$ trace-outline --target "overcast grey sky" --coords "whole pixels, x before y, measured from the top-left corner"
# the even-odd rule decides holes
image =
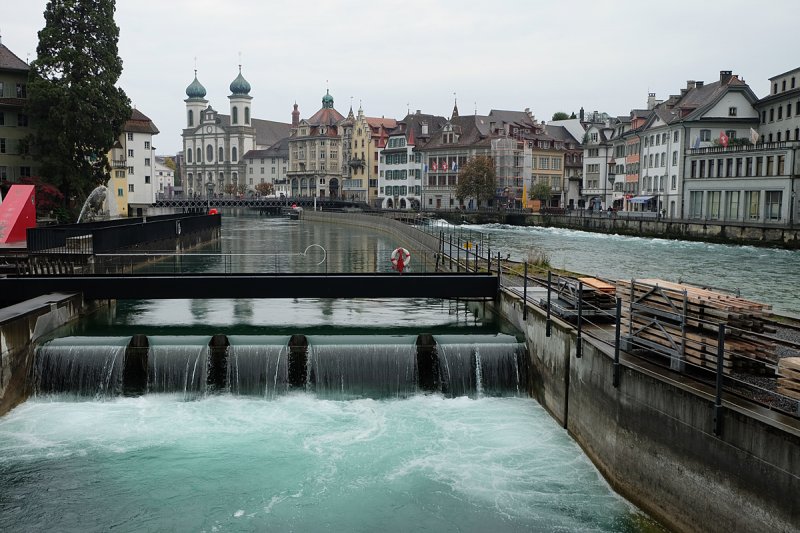
[[[293,102],[297,101],[303,118],[319,109],[327,80],[337,109],[346,115],[352,96],[355,110],[361,101],[366,115],[402,118],[408,109],[449,116],[456,92],[460,112],[486,114],[492,109],[530,109],[538,119],[549,120],[555,111],[601,110],[616,116],[644,106],[649,91],[661,98],[679,92],[688,79],[714,81],[722,70],[731,70],[745,79],[760,98],[768,93],[768,78],[800,65],[796,57],[800,3],[795,0],[675,0],[659,2],[629,0],[515,1],[509,0],[451,1],[409,0],[394,2],[247,0],[117,0],[116,22],[120,28],[120,53],[125,67],[120,83],[136,107],[151,118],[161,131],[154,143],[160,155],[178,152],[184,119],[185,88],[192,80],[196,56],[199,79],[208,91],[207,99],[219,111],[228,113],[229,83],[236,77],[240,52],[244,76],[252,85],[253,117],[289,122]],[[0,0],[0,28],[3,43],[23,59],[34,60],[46,0]]]

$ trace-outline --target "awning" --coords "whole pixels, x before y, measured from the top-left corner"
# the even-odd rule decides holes
[[[630,203],[646,203],[650,200],[654,198],[654,196],[638,196],[632,198],[627,201]]]

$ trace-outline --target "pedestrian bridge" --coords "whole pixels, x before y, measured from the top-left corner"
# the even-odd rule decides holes
[[[477,299],[496,298],[501,287],[497,274],[449,273],[294,274],[244,274],[229,273],[209,274],[127,274],[16,276],[0,278],[0,303],[25,300],[49,293],[82,293],[86,299],[194,299],[263,298],[449,298]]]

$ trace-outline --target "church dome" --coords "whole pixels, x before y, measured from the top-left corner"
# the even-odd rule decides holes
[[[186,89],[186,95],[190,98],[204,98],[207,94],[206,90],[200,82],[199,82],[195,72],[195,77],[193,81]]]
[[[322,104],[323,108],[333,108],[334,100],[332,96],[330,95],[328,90],[326,90],[326,95],[323,96],[322,100]]]
[[[232,94],[237,95],[246,95],[250,93],[251,87],[249,83],[241,74],[241,67],[239,73],[237,77],[230,85],[230,90]]]

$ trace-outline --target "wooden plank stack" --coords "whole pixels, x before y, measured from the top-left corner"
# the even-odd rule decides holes
[[[779,360],[777,374],[778,374],[777,387],[777,392],[791,398],[800,400],[800,357],[786,357]]]
[[[755,333],[773,332],[766,322],[770,314],[771,306],[719,292],[657,279],[619,280],[616,285],[617,296],[622,299],[622,334],[654,345],[653,350],[679,359],[681,353],[686,362],[698,366],[716,369],[719,325],[723,323],[726,327],[724,348],[723,371],[727,373],[737,370],[761,373],[772,373],[768,366],[777,363],[776,346]]]
[[[573,278],[567,277],[558,277],[556,282],[559,297],[577,306],[577,296],[580,286],[581,290],[581,298],[585,309],[593,308],[600,309],[613,309],[615,306],[615,286],[598,279],[590,277]],[[582,281],[582,286],[578,284]]]

